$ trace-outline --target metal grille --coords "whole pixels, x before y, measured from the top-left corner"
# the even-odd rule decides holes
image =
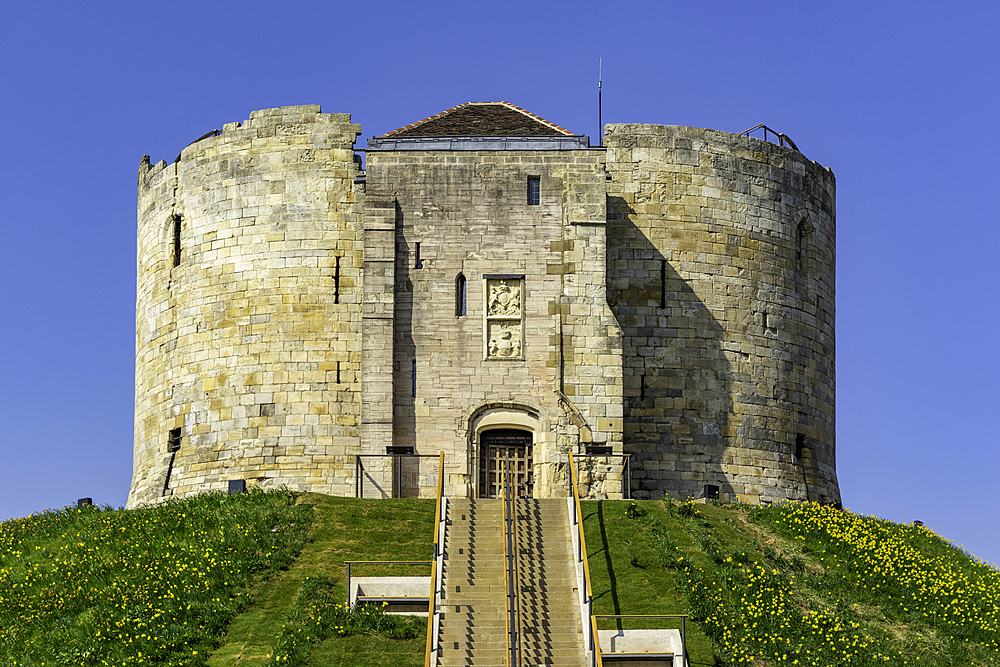
[[[504,459],[509,456],[511,462],[514,491],[518,497],[532,497],[533,487],[532,446],[532,432],[512,429],[495,429],[480,433],[480,497],[498,498],[503,484],[502,476]]]

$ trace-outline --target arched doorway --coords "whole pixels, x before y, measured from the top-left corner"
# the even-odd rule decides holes
[[[533,435],[531,431],[511,428],[495,428],[481,431],[479,437],[480,464],[479,469],[479,497],[495,498],[501,496],[503,461],[509,457],[513,470],[516,493],[518,497],[532,497],[534,485],[533,468]]]

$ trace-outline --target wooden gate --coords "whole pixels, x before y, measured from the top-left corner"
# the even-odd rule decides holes
[[[503,462],[508,456],[511,461],[516,492],[518,497],[532,497],[533,487],[532,446],[532,432],[513,429],[494,429],[480,433],[479,497],[499,498],[502,487]]]

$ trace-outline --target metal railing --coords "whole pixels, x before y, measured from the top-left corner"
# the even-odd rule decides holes
[[[402,454],[361,454],[355,456],[355,498],[364,498],[364,483],[366,476],[379,488],[371,474],[366,470],[362,459],[366,458],[385,459],[392,459],[393,469],[390,474],[391,488],[388,495],[392,498],[402,498],[404,486],[403,481],[403,460],[416,460],[419,467],[419,459],[438,458],[438,455]],[[417,489],[418,497],[420,488],[418,482]]]
[[[440,571],[443,565],[444,530],[446,507],[446,502],[443,496],[444,486],[444,452],[440,451],[439,456],[438,483],[437,487],[433,545],[434,553],[434,559],[432,563],[429,599],[427,637],[425,652],[425,667],[431,667],[431,658],[438,650],[438,631],[440,624],[440,613],[437,596],[438,592],[438,578],[444,574]]]
[[[569,452],[569,459],[571,480],[572,504],[572,525],[577,528],[576,533],[575,556],[578,562],[582,563],[584,586],[580,592],[581,620],[590,617],[592,613],[593,596],[587,554],[580,502],[576,470],[573,454]],[[591,628],[584,622],[585,639],[588,650],[593,650],[595,654],[599,653],[595,646],[595,636]]]
[[[509,453],[504,459],[502,477],[502,496],[504,523],[505,595],[506,663],[508,667],[515,667],[519,665],[520,645],[516,538],[515,493]]]
[[[594,640],[596,661],[595,659],[595,666],[602,667],[601,653],[600,649],[597,624],[597,619],[650,619],[681,618],[681,650],[682,666],[687,667],[686,638],[686,620],[689,615],[591,615],[591,623]]]
[[[786,145],[794,150],[799,151],[799,150],[793,141],[786,135],[775,131],[762,123],[760,123],[745,131],[738,134],[737,136],[750,136],[750,133],[759,129],[763,129],[764,141],[768,141],[768,132],[777,137],[779,146],[785,147]]]
[[[631,454],[618,454],[608,453],[604,454],[596,453],[588,453],[578,455],[580,459],[615,458],[623,459],[621,468],[619,474],[621,486],[622,498],[627,500],[631,498],[631,483],[632,479],[631,472]]]
[[[597,624],[597,617],[591,615],[590,619],[591,635],[593,638],[593,657],[594,655],[593,663],[594,667],[603,667],[603,661],[600,646]]]

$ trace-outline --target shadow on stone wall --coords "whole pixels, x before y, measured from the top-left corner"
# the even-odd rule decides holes
[[[403,235],[404,219],[402,210],[396,202],[395,293],[393,359],[393,441],[385,445],[412,446],[416,448],[415,383],[419,381],[417,365],[418,358],[413,337],[413,324],[414,290],[411,275],[416,257],[416,251]]]
[[[635,212],[620,197],[608,197],[608,301],[623,332],[624,416],[624,452],[632,455],[632,495],[637,498],[657,498],[667,493],[676,498],[701,497],[707,484],[716,486],[732,500],[742,488],[734,489],[730,476],[723,471],[732,408],[731,369],[723,350],[725,335],[723,326],[643,230],[636,226],[630,217]]]

